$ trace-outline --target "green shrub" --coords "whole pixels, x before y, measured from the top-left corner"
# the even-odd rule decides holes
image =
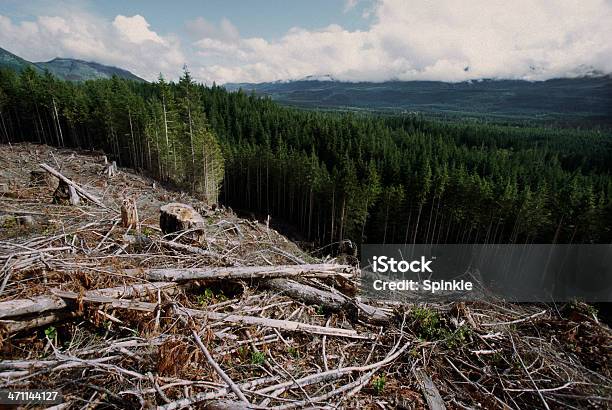
[[[257,351],[252,351],[251,356],[251,363],[254,365],[262,365],[265,363],[265,359],[266,359],[265,353]]]
[[[385,387],[386,381],[385,376],[386,375],[382,374],[373,379],[372,384],[373,387],[376,392],[377,395],[381,395],[383,392]]]

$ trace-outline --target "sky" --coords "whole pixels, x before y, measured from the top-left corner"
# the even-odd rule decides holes
[[[148,80],[155,80],[161,72],[167,79],[177,79],[186,64],[194,79],[204,83],[257,82],[299,79],[309,76],[328,76],[345,81],[428,80],[459,81],[487,78],[516,78],[532,80],[577,76],[592,72],[612,73],[612,0],[242,0],[176,0],[172,1],[142,0],[0,0],[0,46],[30,61],[45,61],[57,57],[77,58],[125,68]]]

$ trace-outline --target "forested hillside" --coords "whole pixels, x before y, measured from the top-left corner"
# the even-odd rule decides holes
[[[505,126],[474,122],[436,122],[417,115],[380,116],[304,111],[282,107],[270,100],[239,92],[230,93],[218,86],[208,87],[195,84],[187,71],[178,83],[140,83],[117,79],[68,83],[26,68],[19,76],[10,70],[0,71],[0,100],[2,135],[3,140],[29,140],[58,145],[103,149],[125,165],[132,165],[214,202],[221,184],[220,202],[286,221],[297,227],[307,240],[321,245],[348,239],[359,242],[428,242],[609,242],[612,238],[612,135],[601,131]]]
[[[419,112],[444,118],[463,119],[467,117],[493,119],[497,121],[543,123],[571,126],[603,126],[609,128],[612,124],[612,77],[599,74],[574,78],[561,78],[539,81],[492,79],[457,82],[429,81],[345,82],[332,80],[322,81],[317,79],[251,84],[227,84],[226,88],[233,90],[241,88],[249,92],[254,91],[260,95],[269,96],[274,100],[283,104],[312,109],[339,110],[375,110],[388,113]]]
[[[144,82],[146,81],[126,70],[93,62],[69,58],[55,58],[49,61],[43,62],[30,62],[0,47],[0,68],[7,68],[20,72],[26,68],[30,68],[41,74],[48,71],[60,79],[72,81],[83,81],[103,78],[108,80],[114,76],[125,79]]]

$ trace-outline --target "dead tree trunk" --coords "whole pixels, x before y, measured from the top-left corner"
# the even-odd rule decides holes
[[[116,161],[112,161],[111,163],[107,163],[105,166],[105,170],[104,172],[107,176],[109,178],[113,177],[117,172],[117,166]]]
[[[53,195],[53,203],[57,204],[66,205],[71,205],[76,206],[80,204],[80,199],[75,188],[71,185],[67,184],[64,180],[60,180],[59,184]]]
[[[199,229],[204,227],[204,218],[192,207],[190,205],[178,203],[170,203],[160,207],[160,227],[163,233],[167,234],[190,229]]]
[[[137,207],[136,202],[133,198],[125,198],[122,203],[121,212],[122,226],[126,228],[130,227],[137,228],[139,220]]]
[[[104,208],[108,208],[101,201],[101,200],[86,191],[77,184],[54,169],[47,164],[41,163],[40,166],[48,172],[60,179],[60,187],[63,183],[70,186],[78,193],[83,197],[88,200]]]

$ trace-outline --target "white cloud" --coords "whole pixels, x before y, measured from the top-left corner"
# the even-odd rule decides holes
[[[234,41],[239,39],[240,35],[238,30],[227,18],[223,18],[217,26],[202,17],[196,17],[198,18],[186,22],[185,27],[187,32],[192,38],[200,40],[201,39],[211,39],[225,41]]]
[[[144,17],[139,15],[131,16],[118,15],[112,22],[84,12],[67,10],[62,14],[51,16],[40,16],[33,21],[23,21],[15,24],[10,18],[0,15],[0,39],[1,46],[18,55],[32,61],[44,61],[57,57],[66,57],[83,59],[116,66],[129,70],[149,80],[155,80],[160,72],[174,79],[186,60],[178,38],[172,35],[162,36],[152,30]]]
[[[117,15],[113,22],[113,25],[117,31],[129,41],[133,43],[140,44],[146,41],[150,41],[161,44],[166,44],[159,35],[149,29],[149,23],[140,15],[136,15],[131,17],[127,17],[122,15]]]
[[[471,0],[467,2],[452,0],[377,0],[363,8],[370,26],[364,30],[348,30],[336,24],[314,30],[293,27],[279,38],[242,37],[234,24],[226,18],[214,23],[200,16],[185,23],[185,32],[192,41],[185,50],[177,35],[157,33],[142,15],[127,16],[119,15],[110,20],[99,17],[75,7],[65,7],[31,21],[14,21],[0,14],[0,46],[28,59],[38,61],[50,59],[57,56],[79,58],[122,67],[151,81],[160,71],[170,78],[176,78],[186,62],[195,78],[207,82],[255,82],[302,78],[309,75],[331,75],[335,78],[348,81],[423,80],[441,80],[456,81],[480,78],[511,78],[542,79],[580,74],[592,69],[612,73],[612,0]],[[344,4],[349,9],[362,0],[346,0]]]
[[[516,0],[512,2],[493,0],[473,0],[466,2],[451,0],[380,0],[374,5],[372,25],[366,31],[348,31],[335,24],[318,30],[291,29],[280,39],[269,41],[259,38],[230,38],[217,34],[223,30],[217,28],[195,43],[200,60],[193,73],[202,80],[219,82],[264,81],[300,78],[309,75],[330,74],[336,78],[350,81],[367,80],[371,81],[424,79],[456,81],[487,77],[538,79],[576,75],[591,69],[612,73],[612,2],[604,0]]]

